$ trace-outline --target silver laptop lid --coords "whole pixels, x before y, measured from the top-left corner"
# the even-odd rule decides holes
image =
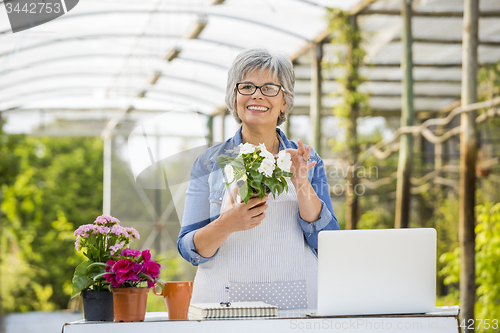
[[[322,231],[319,235],[318,266],[318,315],[351,315],[413,313],[423,313],[433,311],[436,305],[436,230],[431,228],[413,228],[407,229],[346,230],[342,231]]]

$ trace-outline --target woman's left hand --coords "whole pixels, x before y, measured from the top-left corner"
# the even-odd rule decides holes
[[[292,165],[290,171],[294,176],[290,178],[295,187],[297,188],[308,182],[308,171],[316,165],[317,161],[310,162],[310,152],[311,148],[309,145],[306,149],[301,139],[299,139],[297,143],[298,143],[298,149],[289,148],[285,150],[291,155]]]

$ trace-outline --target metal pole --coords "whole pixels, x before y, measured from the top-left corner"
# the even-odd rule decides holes
[[[321,63],[323,56],[322,43],[318,43],[312,48],[311,85],[311,98],[310,119],[312,134],[312,147],[321,155],[321,120],[322,98],[322,88]]]
[[[474,229],[475,221],[474,209],[475,205],[475,174],[477,153],[476,144],[476,130],[475,125],[476,111],[461,114],[460,154],[460,185],[459,194],[460,198],[459,213],[459,243],[461,252],[460,291],[460,306],[464,321],[474,320],[475,288],[475,233]],[[475,103],[477,99],[477,73],[478,25],[478,0],[464,0],[464,5],[462,57],[462,106]],[[466,328],[465,332],[474,332],[474,328],[470,329]]]
[[[402,101],[401,126],[412,126],[414,122],[413,95],[413,79],[412,70],[413,66],[412,55],[412,0],[403,0],[402,12],[403,22],[403,32],[402,36],[403,46],[403,60],[401,65],[404,75],[403,82]],[[408,227],[410,211],[410,189],[411,185],[410,180],[411,174],[412,152],[412,134],[408,133],[401,136],[399,158],[397,176],[396,202],[395,223],[395,228],[404,228]]]
[[[155,240],[154,248],[157,254],[162,254],[162,248],[163,236],[164,222],[161,218],[162,212],[162,197],[161,193],[160,184],[162,181],[163,174],[159,171],[163,168],[161,168],[161,160],[159,159],[160,153],[160,137],[158,134],[156,137],[156,160],[157,166],[155,174],[155,180],[154,201],[155,211],[157,218],[157,220],[154,227],[158,229],[158,234]],[[159,125],[155,130],[160,133]]]
[[[103,214],[110,215],[111,207],[111,182],[112,150],[112,138],[111,134],[107,133],[103,138],[104,142],[104,155],[103,178]]]

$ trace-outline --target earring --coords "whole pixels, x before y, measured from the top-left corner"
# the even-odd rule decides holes
[[[286,113],[283,111],[281,111],[279,117],[282,121],[283,120],[286,118]]]

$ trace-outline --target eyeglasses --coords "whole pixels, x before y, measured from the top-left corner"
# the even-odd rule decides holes
[[[253,95],[256,91],[258,87],[264,96],[272,97],[277,96],[282,88],[280,85],[278,85],[270,83],[265,84],[261,86],[254,85],[253,83],[247,82],[241,82],[236,84],[236,87],[239,93],[243,95]]]

